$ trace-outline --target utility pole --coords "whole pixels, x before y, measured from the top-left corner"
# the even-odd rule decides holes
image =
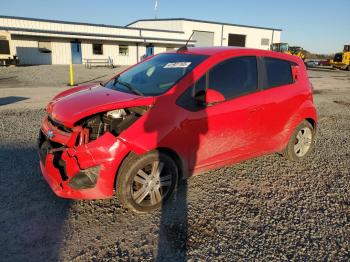
[[[158,17],[158,13],[157,15],[158,11],[158,3],[159,5],[158,1],[160,0],[155,0],[155,4],[154,8],[155,14],[155,19],[159,18]]]

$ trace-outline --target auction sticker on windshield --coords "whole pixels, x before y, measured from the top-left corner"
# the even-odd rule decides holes
[[[190,62],[174,62],[172,63],[168,63],[163,67],[166,68],[186,68],[192,63]]]

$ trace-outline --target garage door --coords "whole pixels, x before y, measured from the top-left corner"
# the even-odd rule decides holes
[[[229,36],[228,45],[231,46],[245,47],[246,37],[245,35],[233,34],[229,34]]]
[[[198,31],[194,31],[192,39],[197,41],[195,45],[199,47],[206,46],[213,46],[214,44],[214,33],[212,32]]]

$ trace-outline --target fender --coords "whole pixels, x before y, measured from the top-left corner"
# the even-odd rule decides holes
[[[315,129],[316,131],[317,122],[318,116],[317,118],[317,113],[311,100],[305,100],[295,111],[295,112],[285,125],[283,130],[284,130],[282,134],[281,133],[282,144],[281,142],[282,148],[278,149],[281,150],[285,148],[289,141],[291,136],[296,128],[303,120],[307,119],[311,119],[314,121],[315,125]]]

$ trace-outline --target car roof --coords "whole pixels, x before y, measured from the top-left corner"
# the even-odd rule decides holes
[[[242,49],[247,50],[247,48],[237,47],[188,47],[187,49],[181,50],[181,53],[195,54],[202,55],[214,55],[219,53],[223,53],[229,51],[238,50]]]
[[[205,55],[212,56],[220,54],[224,55],[226,54],[228,55],[234,53],[254,53],[254,55],[261,56],[269,56],[284,59],[295,62],[300,62],[298,57],[288,54],[284,54],[284,53],[267,50],[258,49],[241,47],[188,47],[187,49],[183,49],[179,51],[175,50],[167,53],[180,53],[184,54]]]

